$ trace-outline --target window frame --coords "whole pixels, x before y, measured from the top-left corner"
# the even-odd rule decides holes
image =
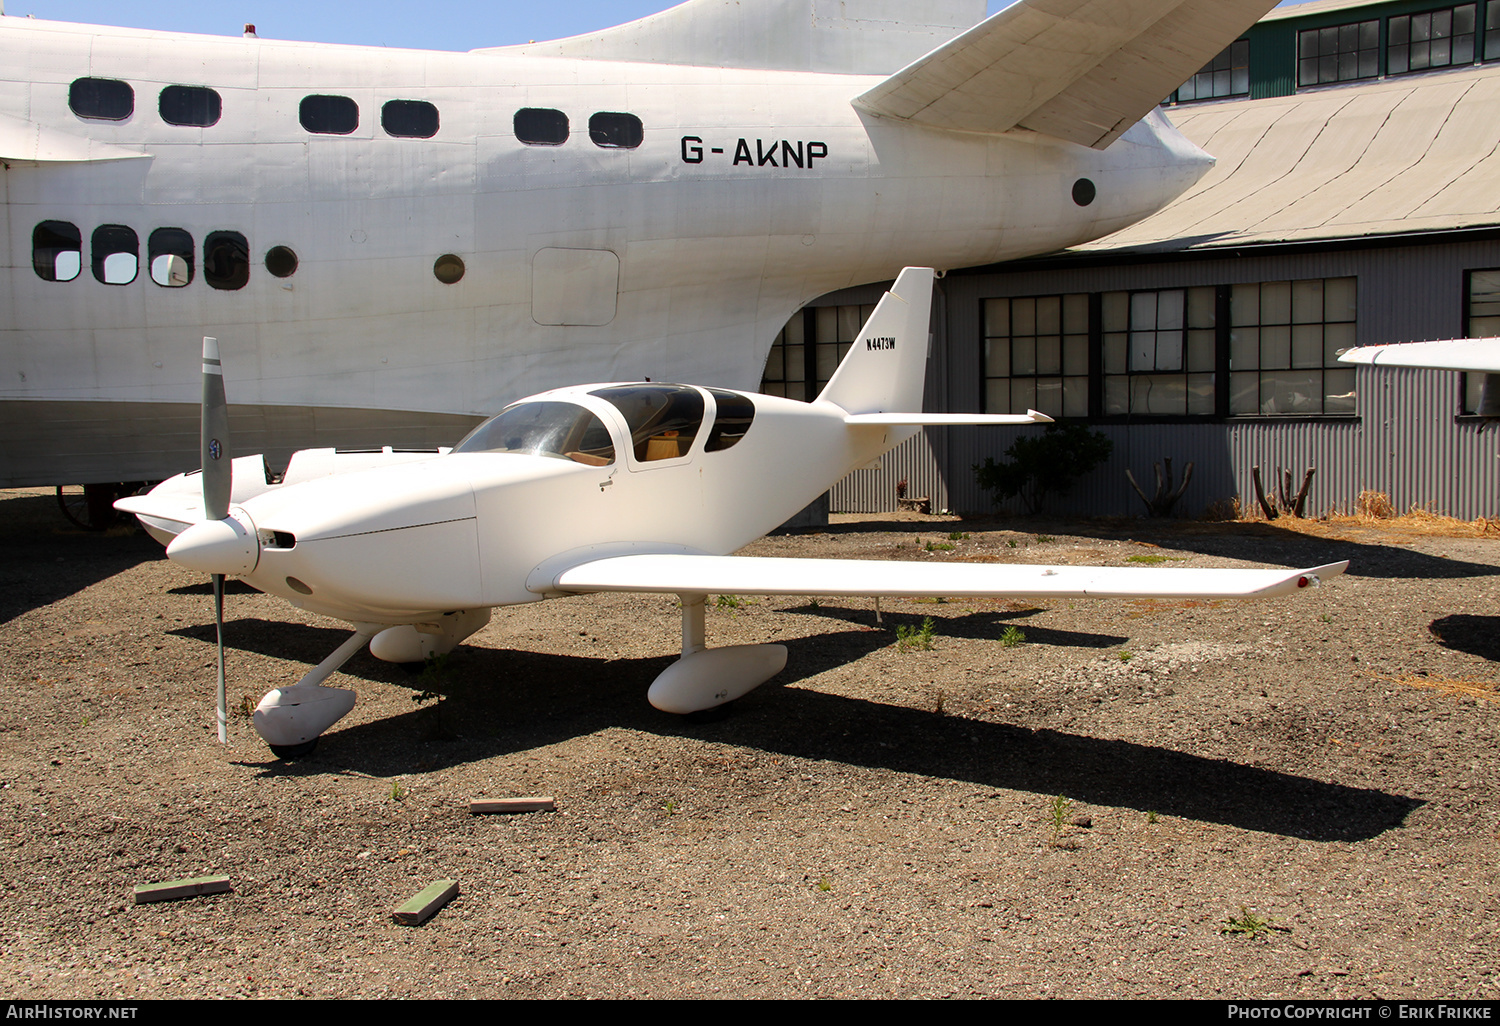
[[[1500,336],[1500,267],[1465,268],[1463,283],[1464,307],[1462,321],[1464,338],[1491,337],[1491,335],[1476,333],[1475,320],[1495,322],[1496,336]],[[1457,417],[1461,419],[1478,419],[1480,394],[1486,374],[1480,373],[1461,372],[1459,380]],[[1496,276],[1495,313],[1475,316],[1473,280],[1475,274],[1492,274]],[[1500,2],[1495,7],[1500,10]]]
[[[180,127],[208,128],[217,125],[222,118],[223,111],[222,96],[214,89],[204,86],[173,85],[164,86],[160,91],[158,97],[158,114],[164,123]],[[172,93],[174,97],[187,92],[212,96],[212,119],[207,121],[191,120],[174,120],[167,115],[166,107],[168,94]]]
[[[133,86],[124,80],[91,76],[82,76],[69,84],[68,105],[73,114],[83,120],[123,123],[133,117],[135,106],[135,95]],[[128,108],[121,114],[85,113],[79,109],[79,97],[95,84],[122,87],[124,95],[128,96],[129,101]],[[92,99],[100,99],[103,95],[102,91],[95,95]]]
[[[513,133],[519,142],[527,146],[560,146],[566,144],[571,135],[571,126],[569,116],[564,112],[555,108],[524,107],[516,110],[512,120]],[[546,122],[550,122],[550,128],[561,128],[561,138],[544,137],[540,134],[534,134],[529,131],[529,127],[539,127]],[[528,131],[523,135],[523,119],[528,127]]]
[[[640,147],[644,140],[644,128],[640,118],[630,112],[602,111],[590,115],[588,126],[590,139],[596,147],[603,149],[635,149]],[[614,141],[613,136],[617,134],[621,126],[629,132],[625,137],[628,141]],[[609,123],[601,119],[612,119]]]
[[[440,130],[441,124],[440,112],[436,105],[426,100],[406,99],[391,99],[381,105],[381,127],[388,137],[410,139],[429,139],[435,137]],[[397,111],[413,111],[423,108],[431,112],[431,131],[393,131],[389,122],[393,117],[393,108]]]
[[[83,269],[83,236],[77,226],[70,222],[52,219],[37,222],[32,231],[32,255],[33,269],[39,278],[45,281],[63,283],[74,281],[80,277]],[[77,253],[77,266],[72,275],[64,279],[56,276],[57,256],[68,252]],[[50,232],[61,241],[74,243],[72,249],[61,248],[48,239],[45,248],[37,236],[44,231]],[[38,256],[43,252],[50,254],[50,266],[44,268]],[[62,226],[70,231],[59,232],[52,226]]]
[[[140,275],[140,241],[138,233],[131,227],[118,224],[104,224],[96,227],[90,235],[90,261],[94,277],[99,283],[112,286],[126,286],[132,284]],[[130,253],[134,261],[133,273],[126,280],[108,280],[109,257]],[[129,239],[130,248],[109,248],[112,235],[121,240]]]
[[[298,122],[302,129],[312,135],[343,136],[350,136],[358,130],[360,122],[359,104],[353,98],[339,94],[308,94],[299,101]],[[324,127],[314,128],[308,124],[310,118],[316,122],[320,118],[325,118],[341,110],[346,114],[352,111],[354,121],[346,128],[337,127],[331,128]],[[347,122],[341,120],[336,123],[341,126]],[[320,103],[316,101],[339,101],[328,103]]]
[[[1379,78],[1384,74],[1385,38],[1385,20],[1381,17],[1299,30],[1296,37],[1295,64],[1296,89]],[[1343,57],[1352,57],[1355,73],[1346,75],[1340,66]],[[1345,29],[1353,30],[1353,49],[1346,48]],[[1374,42],[1368,46],[1362,37],[1367,28],[1375,34]],[[1323,46],[1328,39],[1328,33],[1334,33],[1332,51],[1324,53]],[[1310,82],[1305,78],[1310,64],[1318,72]],[[1333,77],[1323,76],[1329,60],[1333,61]],[[1314,51],[1309,54],[1309,41]],[[1367,55],[1372,63],[1365,64]]]

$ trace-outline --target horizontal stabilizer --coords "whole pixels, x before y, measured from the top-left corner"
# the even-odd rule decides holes
[[[1109,145],[1275,6],[1275,0],[1020,0],[856,98],[854,105],[871,113],[955,131],[997,133],[1020,127],[1098,149]]]
[[[555,574],[553,589],[568,592],[623,591],[665,593],[787,594],[816,596],[1126,598],[1258,598],[1285,595],[1345,571],[1347,561],[1305,570],[1269,569],[1178,569],[813,559],[723,556],[664,553],[620,555],[584,562]]]
[[[1053,418],[1034,410],[1028,410],[1027,414],[912,413],[849,414],[844,419],[844,423],[852,425],[903,426],[958,426],[962,425],[983,426],[1021,425],[1053,422]]]
[[[1338,356],[1341,363],[1382,366],[1424,368],[1489,373],[1500,373],[1500,338],[1484,338],[1437,341],[1365,346],[1348,350]]]
[[[483,53],[819,73],[885,75],[902,67],[980,21],[986,12],[983,0],[690,0],[673,8],[615,27],[562,39],[475,51]]]

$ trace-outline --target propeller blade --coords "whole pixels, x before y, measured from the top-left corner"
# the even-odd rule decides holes
[[[227,743],[227,710],[224,653],[223,623],[224,625],[223,606],[225,575],[213,573],[212,578],[214,596],[217,656],[217,720],[218,738],[221,743]]]
[[[211,520],[222,520],[228,515],[232,483],[227,404],[217,339],[204,336],[202,361],[203,381],[201,424],[201,469],[205,518]]]
[[[228,444],[229,437],[226,395],[217,339],[204,336],[202,360],[203,382],[201,420],[201,467],[204,513],[207,520],[222,521],[228,518],[232,487],[232,464]],[[217,726],[219,742],[227,744],[227,708],[224,657],[223,616],[225,575],[221,573],[212,573],[215,614],[217,660]]]

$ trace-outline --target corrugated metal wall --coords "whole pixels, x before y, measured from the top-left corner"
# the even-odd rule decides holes
[[[1317,469],[1307,506],[1312,513],[1351,509],[1361,489],[1385,492],[1398,510],[1418,505],[1466,518],[1500,515],[1500,429],[1485,429],[1475,420],[1458,418],[1459,376],[1447,372],[1359,368],[1356,418],[1292,419],[1267,418],[1195,423],[1102,423],[1094,426],[1115,443],[1111,461],[1079,483],[1071,496],[1050,505],[1055,512],[1122,516],[1144,512],[1123,474],[1128,466],[1149,495],[1155,489],[1151,463],[1170,456],[1178,475],[1189,460],[1195,464],[1193,479],[1178,509],[1197,514],[1210,503],[1238,496],[1245,506],[1255,503],[1250,468],[1259,465],[1269,490],[1280,467],[1292,469],[1296,488],[1307,466]],[[1500,242],[1464,242],[1227,258],[952,274],[939,283],[933,356],[928,371],[928,410],[980,410],[981,307],[983,298],[1354,276],[1358,278],[1358,336],[1361,344],[1458,337],[1463,332],[1464,270],[1500,266]],[[931,495],[935,507],[981,512],[995,507],[974,483],[972,468],[987,456],[999,458],[1019,434],[1041,428],[932,428],[886,455],[883,470],[852,473],[831,492],[833,510],[884,511],[896,508],[895,481],[907,477],[909,495]]]

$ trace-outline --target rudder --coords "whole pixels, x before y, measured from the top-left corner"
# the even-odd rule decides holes
[[[921,411],[930,334],[930,319],[934,272],[933,268],[905,267],[856,336],[854,344],[816,400],[833,404],[851,414]]]

